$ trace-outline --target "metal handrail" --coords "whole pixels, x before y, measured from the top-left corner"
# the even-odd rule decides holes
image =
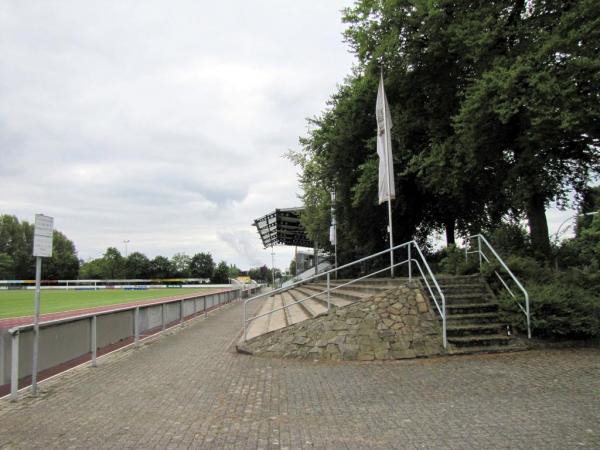
[[[396,246],[392,248],[381,251],[346,264],[312,276],[308,278],[292,284],[284,288],[280,288],[248,299],[244,302],[243,315],[243,340],[247,341],[247,332],[248,324],[255,320],[304,302],[315,297],[326,294],[327,298],[327,310],[330,311],[330,293],[335,290],[392,269],[408,263],[409,281],[412,281],[412,263],[414,262],[419,270],[442,319],[443,325],[443,342],[444,348],[447,348],[445,298],[440,287],[416,241],[412,240]],[[327,288],[321,291],[301,299],[252,317],[247,318],[247,304],[258,299],[284,292],[313,280],[326,277],[327,283]],[[408,251],[408,259],[386,267],[344,283],[333,287],[330,284],[330,275],[338,271],[399,249],[406,247]],[[429,275],[433,281],[440,298],[438,300],[418,260],[411,258],[411,246],[415,246],[419,256]]]
[[[524,295],[525,303],[525,307],[520,303],[515,294],[509,287],[498,271],[494,270],[495,275],[496,275],[505,288],[513,298],[526,317],[528,338],[532,338],[531,331],[531,320],[529,298],[529,294],[518,279],[484,236],[479,234],[466,237],[465,254],[465,258],[468,259],[468,254],[478,254],[479,256],[480,271],[481,271],[484,258],[489,263],[489,259],[482,250],[482,241],[492,253],[496,259],[512,279]],[[477,238],[478,246],[477,251],[468,251],[468,248],[472,239]]]

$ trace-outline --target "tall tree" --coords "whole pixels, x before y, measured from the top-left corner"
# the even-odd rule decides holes
[[[196,253],[191,259],[190,264],[190,268],[191,276],[195,278],[203,278],[212,279],[215,268],[215,264],[211,254],[209,253]]]

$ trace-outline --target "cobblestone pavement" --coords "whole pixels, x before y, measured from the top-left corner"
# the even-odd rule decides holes
[[[115,353],[100,360],[99,368],[80,367],[42,384],[40,398],[23,397],[16,403],[0,400],[0,448],[126,448],[280,449],[503,448],[600,448],[600,349],[530,351],[522,353],[424,359],[379,363],[320,363],[259,358],[235,353],[232,346],[239,332],[241,305],[234,304],[138,347]]]

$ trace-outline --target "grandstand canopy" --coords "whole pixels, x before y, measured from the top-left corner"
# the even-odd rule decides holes
[[[257,219],[254,222],[265,248],[277,245],[284,245],[306,247],[314,247],[314,242],[309,239],[304,228],[301,223],[300,218],[303,208],[298,207],[296,208],[287,208],[277,209],[273,212]]]

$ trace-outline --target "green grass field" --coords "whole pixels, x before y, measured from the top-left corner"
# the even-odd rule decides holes
[[[181,288],[174,289],[152,289],[136,291],[114,290],[82,291],[72,290],[41,290],[41,314],[73,310],[94,307],[120,304],[147,299],[154,299],[189,294],[195,292],[206,294],[217,291],[217,289]],[[0,319],[7,318],[34,315],[34,290],[0,290]]]

